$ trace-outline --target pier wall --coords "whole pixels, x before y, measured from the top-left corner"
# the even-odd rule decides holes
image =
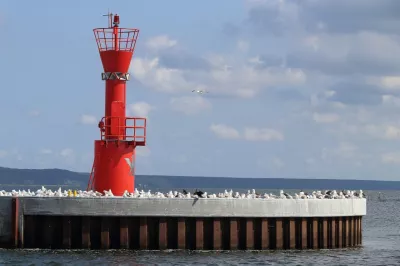
[[[362,245],[362,217],[366,215],[366,199],[309,199],[305,200],[227,199],[109,198],[53,198],[25,197],[15,198],[1,197],[0,202],[0,245],[17,248],[83,248],[102,249],[118,248],[141,249],[180,249],[221,250],[244,249],[260,250],[265,249],[310,249],[352,247]]]
[[[12,235],[12,212],[13,214],[12,207],[12,198],[4,197],[5,198],[0,198],[0,247],[5,247],[10,244]]]

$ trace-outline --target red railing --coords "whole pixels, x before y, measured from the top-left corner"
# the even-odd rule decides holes
[[[99,126],[101,134],[101,140],[118,140],[133,141],[138,146],[144,146],[146,141],[146,118],[126,117],[113,117],[103,117],[100,122]]]
[[[139,32],[139,29],[133,29],[114,27],[112,28],[98,28],[93,30],[96,40],[98,48],[100,52],[112,50],[116,50],[123,51],[132,52],[134,51]]]

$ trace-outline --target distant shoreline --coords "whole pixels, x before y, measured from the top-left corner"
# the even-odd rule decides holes
[[[161,188],[165,189],[186,188],[191,189],[200,188],[227,189],[308,189],[349,189],[354,190],[358,189],[369,190],[400,190],[400,181],[363,180],[349,179],[298,178],[262,178],[218,177],[182,176],[142,175],[137,175],[135,180],[136,186],[145,189],[156,189]],[[82,173],[59,169],[21,169],[0,167],[0,188],[5,187],[12,189],[12,185],[17,189],[24,187],[28,188],[44,185],[50,186],[73,187],[79,189],[86,189],[89,173]]]

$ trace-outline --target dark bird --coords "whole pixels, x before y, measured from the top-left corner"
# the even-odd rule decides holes
[[[203,196],[204,192],[201,191],[196,189],[194,193],[193,194],[198,196],[199,197],[203,198]]]

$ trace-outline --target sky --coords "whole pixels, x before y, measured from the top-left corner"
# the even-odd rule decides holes
[[[131,80],[127,82],[127,115],[147,117],[147,147],[137,147],[136,174],[243,177],[322,178],[400,180],[400,121],[398,117],[400,103],[400,0],[367,1],[363,0],[222,0],[116,1],[35,1],[8,0],[0,2],[0,71],[3,76],[0,101],[0,166],[20,168],[59,168],[89,173],[93,162],[94,140],[99,139],[98,122],[104,114],[104,83],[101,79],[102,67],[92,29],[107,26],[107,18],[103,16],[109,10],[120,15],[121,27],[140,28],[140,34],[130,68]],[[204,95],[192,94],[194,88],[210,92]]]

